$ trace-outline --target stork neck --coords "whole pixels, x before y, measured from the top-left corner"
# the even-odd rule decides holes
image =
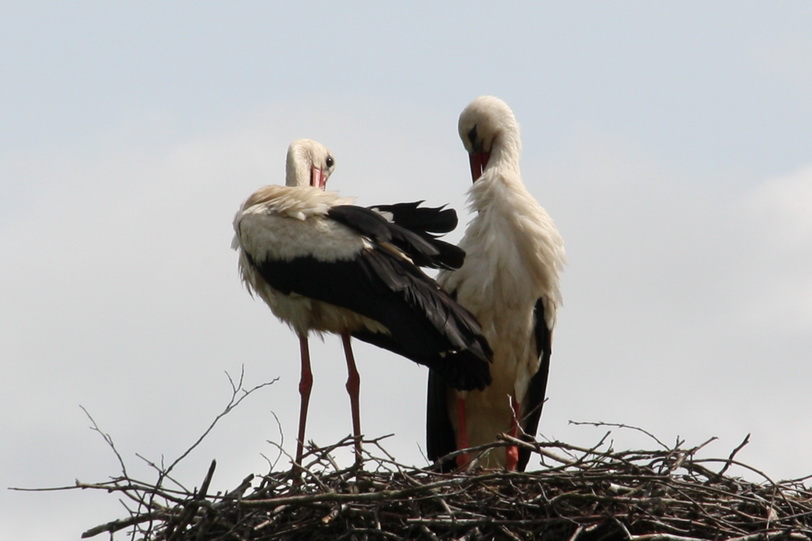
[[[311,173],[313,161],[302,147],[298,146],[296,147],[291,147],[288,152],[286,162],[286,186],[309,186],[311,183]]]
[[[505,130],[496,137],[493,142],[490,153],[490,158],[486,170],[492,168],[500,168],[509,167],[518,170],[521,150],[521,143],[518,133],[511,130]]]
[[[286,172],[286,186],[310,186],[311,182],[311,172],[310,167],[304,166],[299,166],[302,164],[296,164],[292,167],[289,167]]]

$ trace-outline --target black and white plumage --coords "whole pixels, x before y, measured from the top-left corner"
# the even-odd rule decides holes
[[[419,202],[366,208],[353,205],[352,200],[323,189],[336,164],[325,146],[307,139],[294,141],[288,150],[286,186],[269,185],[254,192],[241,207],[234,220],[235,235],[233,247],[239,250],[239,269],[248,290],[260,296],[277,316],[294,330],[300,339],[302,366],[300,389],[302,399],[296,461],[300,464],[312,375],[307,340],[309,332],[341,334],[349,372],[347,387],[351,400],[354,436],[360,436],[360,416],[358,402],[359,379],[350,344],[350,336],[375,344],[430,367],[449,386],[460,389],[482,388],[490,382],[489,365],[491,352],[477,321],[414,264],[440,268],[459,268],[465,257],[460,249],[434,237],[456,227],[456,213],[451,209],[419,207]],[[356,442],[356,459],[360,458],[360,446]]]
[[[460,115],[458,131],[469,156],[474,184],[468,194],[471,209],[476,213],[459,245],[466,251],[466,259],[460,270],[440,272],[437,281],[477,317],[493,350],[492,384],[482,391],[456,392],[430,373],[428,388],[427,427],[427,453],[435,461],[459,448],[471,447],[494,441],[499,433],[506,432],[518,437],[536,434],[545,397],[556,313],[560,304],[559,273],[565,261],[563,240],[549,215],[528,192],[523,184],[519,164],[521,145],[518,125],[511,109],[499,98],[483,96],[470,103]],[[523,471],[530,455],[525,449],[494,449],[476,461],[486,467],[502,466]],[[460,455],[456,464],[462,468],[470,464],[470,457]]]

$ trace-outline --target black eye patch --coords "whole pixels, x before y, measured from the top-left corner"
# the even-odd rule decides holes
[[[467,136],[471,144],[473,149],[477,152],[481,150],[482,143],[479,139],[477,131],[477,127],[475,124],[467,134]]]

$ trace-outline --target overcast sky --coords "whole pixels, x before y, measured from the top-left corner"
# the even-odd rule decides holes
[[[555,219],[566,242],[568,257],[545,412],[539,428],[543,437],[587,445],[596,443],[605,430],[567,424],[570,419],[639,425],[670,444],[679,436],[693,446],[717,435],[706,456],[725,457],[750,432],[753,436],[738,458],[777,479],[812,474],[812,91],[812,3],[787,1],[511,3],[472,1],[439,4],[260,2],[3,2],[0,6],[0,402],[0,539],[68,540],[95,525],[126,515],[114,495],[84,492],[20,493],[4,489],[102,481],[120,472],[115,458],[79,408],[83,405],[115,442],[134,476],[149,480],[151,471],[134,454],[171,461],[192,444],[229,400],[227,372],[237,377],[244,366],[247,387],[280,378],[246,399],[175,472],[189,487],[199,484],[211,459],[218,459],[214,489],[234,488],[248,473],[263,473],[276,452],[269,440],[292,452],[298,409],[298,349],[296,337],[240,285],[231,244],[233,213],[248,194],[264,184],[283,182],[285,149],[292,138],[312,137],[332,148],[338,165],[329,186],[366,204],[424,199],[433,204],[451,203],[466,224],[467,158],[455,132],[458,113],[475,96],[493,93],[511,105],[522,127],[524,182]],[[362,378],[362,430],[370,437],[393,433],[386,448],[405,464],[423,465],[425,368],[366,345],[355,345]],[[352,430],[339,339],[313,342],[315,384],[307,437],[331,445]],[[613,433],[616,448],[655,447],[652,441],[622,429]]]

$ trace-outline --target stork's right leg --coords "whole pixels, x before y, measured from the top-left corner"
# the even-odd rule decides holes
[[[303,454],[303,446],[305,439],[305,429],[310,395],[313,381],[311,369],[308,343],[307,336],[299,335],[301,359],[301,376],[299,384],[300,400],[300,406],[299,427],[295,463],[298,467],[301,465]]]

